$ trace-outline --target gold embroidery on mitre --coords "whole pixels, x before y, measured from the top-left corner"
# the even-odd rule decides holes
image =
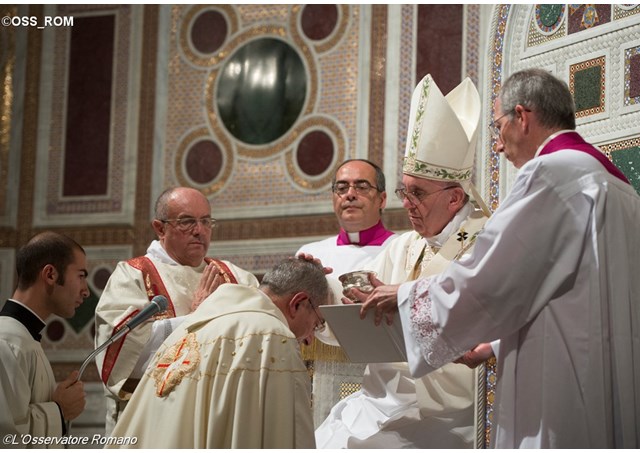
[[[404,158],[403,165],[403,173],[411,175],[420,178],[426,178],[445,181],[456,181],[458,182],[470,180],[473,168],[472,166],[461,169],[453,169],[428,163],[417,159],[415,156],[408,156]]]
[[[156,383],[156,395],[163,398],[173,391],[174,388],[182,382],[183,378],[192,373],[198,366],[200,360],[199,345],[193,332],[184,337],[164,352],[158,361],[152,373],[152,376]]]

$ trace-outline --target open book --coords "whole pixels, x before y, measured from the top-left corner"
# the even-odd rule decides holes
[[[361,304],[347,304],[343,305],[323,305],[318,307],[350,361],[356,363],[406,362],[407,358],[402,328],[399,316],[394,317],[393,324],[388,326],[385,320],[378,327],[374,323],[374,310],[369,310],[365,319],[361,321],[360,316]]]

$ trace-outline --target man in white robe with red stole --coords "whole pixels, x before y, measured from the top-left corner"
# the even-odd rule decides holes
[[[493,126],[499,149],[519,170],[511,191],[477,237],[474,251],[438,275],[399,286],[380,286],[367,298],[362,311],[375,310],[378,322],[390,317],[399,309],[413,375],[419,376],[447,364],[480,343],[500,339],[496,396],[491,442],[498,448],[640,448],[640,237],[640,198],[622,173],[598,149],[585,142],[575,130],[575,105],[566,84],[542,69],[528,69],[508,77],[495,104]]]
[[[407,144],[403,168],[402,187],[396,191],[406,209],[414,230],[399,236],[366,268],[375,271],[379,280],[388,283],[399,283],[442,271],[448,264],[470,250],[477,234],[487,219],[488,214],[474,207],[466,193],[471,190],[471,180],[480,110],[480,97],[469,78],[444,97],[431,77],[427,75],[415,89],[411,105]],[[316,431],[316,441],[319,448],[471,448],[475,445],[477,425],[483,425],[476,415],[477,391],[477,372],[462,365],[452,364],[417,380],[412,377],[406,363],[372,363],[366,367],[361,390],[339,401]]]
[[[178,327],[159,349],[112,433],[115,438],[136,439],[123,447],[154,448],[315,448],[311,410],[309,374],[300,355],[299,342],[313,340],[313,332],[323,327],[324,322],[317,307],[329,301],[330,293],[322,265],[299,259],[290,259],[281,263],[265,274],[260,288],[224,284]]]
[[[239,283],[257,287],[257,279],[250,273],[226,261],[206,257],[215,220],[211,218],[211,207],[207,198],[199,190],[183,187],[168,189],[161,194],[156,202],[155,217],[151,224],[159,239],[150,244],[146,255],[120,262],[111,275],[96,307],[96,347],[104,343],[121,327],[147,305],[154,296],[163,295],[169,300],[169,306],[166,311],[155,316],[151,321],[138,326],[97,356],[96,363],[105,388],[107,407],[105,433],[109,434],[118,419],[156,349],[180,322],[222,283]]]

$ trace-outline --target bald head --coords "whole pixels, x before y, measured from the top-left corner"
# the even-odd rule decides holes
[[[179,264],[194,267],[201,266],[210,244],[213,222],[211,222],[211,207],[207,198],[198,190],[186,187],[169,188],[161,194],[156,202],[155,215],[152,225],[162,246],[171,258]]]

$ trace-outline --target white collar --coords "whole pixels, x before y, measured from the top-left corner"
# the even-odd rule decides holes
[[[158,240],[153,240],[148,248],[146,256],[150,258],[154,258],[159,261],[165,264],[175,265],[179,264],[172,258],[169,255]]]
[[[543,142],[538,148],[534,156],[534,158],[539,156],[539,155],[546,145],[552,140],[558,136],[562,134],[572,132],[577,132],[573,130],[561,130],[552,134],[543,141]]]
[[[158,240],[152,241],[147,250],[146,257],[155,259],[165,264],[187,267],[191,267],[192,266],[182,265],[177,262],[172,258],[169,255],[162,245]],[[206,263],[204,261],[199,265],[191,268],[195,269],[203,269]]]
[[[348,232],[347,233],[351,244],[359,244],[360,240],[360,233],[359,231],[357,232],[352,232],[354,233]]]

